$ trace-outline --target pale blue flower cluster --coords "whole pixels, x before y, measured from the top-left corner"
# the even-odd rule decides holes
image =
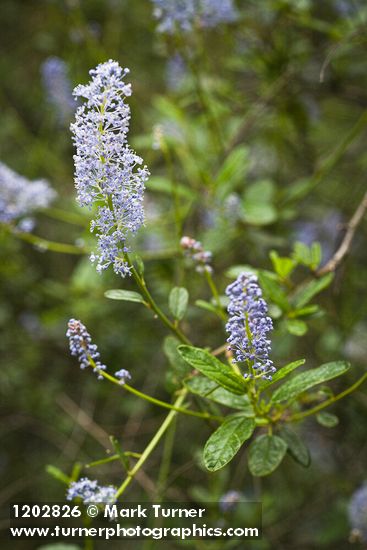
[[[69,122],[75,109],[75,101],[72,96],[72,87],[68,75],[68,68],[66,62],[57,57],[53,56],[46,59],[41,66],[41,71],[43,83],[47,96],[48,101],[55,109],[60,122]]]
[[[251,372],[243,376],[247,377],[260,376],[264,379],[271,379],[271,374],[276,370],[268,356],[271,350],[271,342],[267,337],[268,332],[272,330],[273,326],[271,318],[267,315],[268,309],[255,275],[247,273],[241,273],[235,281],[227,287],[226,294],[230,299],[228,307],[229,319],[226,325],[226,330],[229,335],[228,341],[230,350],[234,352],[233,362],[247,362]]]
[[[92,343],[92,339],[85,326],[80,320],[71,319],[68,323],[68,329],[66,335],[69,339],[69,344],[71,355],[76,356],[80,364],[81,370],[91,365],[91,360],[95,363],[94,372],[98,372],[98,378],[101,379],[103,378],[99,371],[106,370],[106,366],[100,363],[100,353],[98,352],[97,345]]]
[[[120,370],[115,372],[115,377],[119,379],[121,385],[123,385],[127,382],[126,381],[131,379],[131,375],[130,372],[124,369],[120,369]]]
[[[233,0],[199,0],[199,9],[201,24],[205,27],[215,27],[223,23],[234,23],[238,18],[238,13],[234,4]]]
[[[236,21],[238,17],[238,13],[232,0],[152,0],[154,7],[153,15],[159,22],[158,27],[158,31],[164,33],[173,34],[178,30],[182,32],[190,32],[193,28],[195,24],[202,27],[214,27],[222,23],[230,23]]]
[[[67,491],[66,497],[68,501],[77,498],[81,498],[84,504],[95,503],[93,504],[106,503],[113,503],[116,499],[115,495],[117,490],[114,486],[99,486],[97,481],[86,478],[81,478],[80,480],[71,483]]]
[[[149,172],[143,164],[143,160],[132,151],[126,141],[129,128],[130,108],[125,102],[125,98],[131,95],[131,85],[125,83],[124,79],[129,71],[121,68],[117,62],[110,60],[89,71],[92,79],[87,85],[78,85],[73,94],[86,100],[77,110],[75,123],[71,125],[76,152],[74,157],[75,167],[75,182],[78,195],[78,201],[81,206],[98,205],[96,218],[92,221],[91,230],[96,232],[98,239],[98,249],[96,254],[92,254],[91,260],[97,262],[97,271],[100,272],[112,265],[115,272],[123,276],[130,274],[130,269],[124,257],[124,253],[129,251],[126,242],[128,235],[136,232],[144,224],[144,214],[143,201],[145,182],[149,176]]]
[[[56,196],[56,192],[52,189],[46,180],[40,180],[30,181],[12,170],[7,166],[0,162],[0,222],[7,223],[11,223],[26,215],[38,209],[45,208],[52,202]],[[30,223],[25,223],[18,228],[22,231],[30,229]]]
[[[239,502],[244,499],[244,497],[240,492],[235,490],[232,490],[222,495],[219,501],[219,507],[221,511],[225,513],[233,511],[236,507]]]
[[[177,53],[169,58],[167,63],[166,72],[166,81],[168,89],[172,91],[178,91],[181,87],[184,81],[187,74],[187,67],[184,60],[181,55]]]
[[[352,529],[352,538],[358,540],[362,542],[367,543],[367,482],[365,482],[353,495],[349,504],[348,511],[349,519]]]

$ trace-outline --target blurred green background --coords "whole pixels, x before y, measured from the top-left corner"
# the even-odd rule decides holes
[[[74,198],[72,146],[68,120],[61,120],[48,98],[41,74],[43,62],[52,55],[66,61],[71,85],[88,82],[88,70],[110,58],[129,68],[133,91],[130,142],[152,172],[146,195],[147,225],[132,244],[145,260],[146,276],[159,302],[166,308],[168,292],[174,283],[184,283],[190,289],[191,307],[184,328],[198,345],[219,346],[226,340],[220,321],[193,305],[197,298],[210,299],[203,277],[185,264],[178,251],[178,236],[185,233],[200,239],[213,254],[214,273],[221,293],[230,280],[225,271],[235,263],[270,269],[269,250],[289,255],[294,241],[321,242],[324,262],[332,255],[343,235],[343,229],[365,193],[367,102],[366,40],[367,6],[358,0],[238,0],[239,19],[233,24],[181,37],[179,43],[158,34],[149,0],[1,0],[0,160],[29,179],[46,178],[59,194],[53,211],[38,214],[35,234],[54,241],[93,245],[87,213],[77,208]],[[165,414],[81,370],[69,353],[65,331],[69,317],[83,320],[111,371],[128,367],[136,387],[167,401],[175,381],[166,376],[168,363],[161,346],[166,333],[139,304],[106,300],[103,293],[110,288],[135,289],[130,280],[121,280],[109,271],[98,277],[86,254],[67,255],[40,249],[22,241],[5,228],[1,231],[0,266],[1,290],[0,388],[2,408],[0,464],[1,480],[0,502],[3,507],[10,501],[64,500],[65,487],[44,470],[50,463],[69,473],[76,461],[84,463],[104,457],[112,433],[127,449],[141,451]],[[248,543],[247,549],[344,549],[348,547],[349,530],[346,509],[350,496],[365,478],[367,398],[362,388],[351,397],[333,407],[341,422],[329,431],[310,419],[301,427],[314,459],[309,469],[302,469],[288,459],[272,477],[253,482],[241,455],[224,471],[209,475],[201,463],[201,449],[212,429],[197,419],[178,418],[170,473],[166,479],[164,497],[177,502],[189,499],[216,500],[230,488],[244,492],[247,498],[262,498],[265,534],[261,543]],[[347,259],[338,270],[333,283],[318,299],[324,313],[310,320],[307,333],[295,338],[280,321],[274,332],[274,357],[280,364],[304,356],[309,366],[344,357],[354,363],[349,383],[366,369],[366,297],[367,255],[365,243],[367,224],[362,222]],[[158,497],[162,445],[127,494],[129,500]],[[106,483],[120,484],[123,472],[116,463],[86,473]],[[236,146],[240,160],[219,182],[217,176],[229,154]],[[158,124],[167,139],[170,160],[153,143]],[[173,62],[180,47],[192,65],[181,70]],[[75,215],[75,224],[60,220],[60,209]],[[98,543],[95,548],[118,548],[118,543]],[[178,191],[179,206],[172,201],[172,183]],[[40,542],[26,542],[18,547],[39,548]],[[198,98],[198,84],[205,91],[205,103]],[[2,548],[14,548],[11,542],[4,540]]]

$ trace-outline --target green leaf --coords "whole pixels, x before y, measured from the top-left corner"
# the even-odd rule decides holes
[[[322,255],[322,251],[321,246],[319,242],[313,242],[310,248],[305,244],[301,242],[296,242],[294,245],[294,250],[292,256],[297,263],[305,265],[314,271],[318,267],[321,261]]]
[[[211,471],[216,471],[222,468],[233,459],[245,441],[250,438],[255,428],[255,423],[253,419],[235,415],[228,417],[223,423],[210,437],[205,445],[203,457],[206,468]]]
[[[209,302],[200,299],[195,301],[195,305],[200,308],[205,310],[209,311],[214,314],[220,316],[218,310],[218,309],[216,306]]]
[[[309,305],[303,308],[294,310],[291,314],[295,317],[306,316],[310,316],[320,312],[321,311],[318,305],[314,304],[313,305]]]
[[[223,363],[206,351],[199,348],[188,346],[181,346],[177,349],[185,361],[208,378],[216,382],[216,383],[230,392],[236,394],[241,395],[247,392],[247,384],[242,376],[235,373],[229,365]]]
[[[290,429],[283,426],[280,430],[279,434],[286,443],[288,447],[288,452],[294,460],[303,466],[307,468],[310,464],[311,459],[309,451],[307,447],[300,438],[297,433]]]
[[[284,457],[287,450],[287,443],[280,437],[273,435],[260,435],[250,446],[248,456],[248,462],[250,471],[253,476],[265,476],[271,474],[280,464]]]
[[[307,324],[303,321],[295,319],[287,319],[286,322],[286,326],[289,333],[296,336],[302,336],[306,333],[308,329]]]
[[[311,257],[310,268],[314,270],[318,268],[321,262],[322,258],[322,248],[320,243],[318,242],[314,242],[311,246]]]
[[[250,185],[246,190],[244,194],[245,200],[251,203],[271,203],[274,197],[275,191],[275,187],[274,183],[270,180],[260,180]]]
[[[305,243],[298,241],[294,243],[292,256],[296,262],[308,266],[310,265],[311,258],[310,249]]]
[[[302,264],[314,270],[318,267],[321,261],[322,257],[322,251],[321,246],[319,242],[313,242],[310,247],[305,244],[301,242],[296,242],[294,245],[293,255],[292,256],[298,264]]]
[[[167,97],[162,95],[154,97],[154,106],[164,117],[169,119],[171,122],[175,122],[178,126],[180,128],[186,124],[187,117],[185,112],[178,106],[177,101],[173,101]]]
[[[275,189],[273,182],[267,180],[263,180],[254,183],[245,191],[243,199],[241,217],[244,222],[260,226],[269,224],[274,222],[278,217],[277,212],[272,202]]]
[[[169,362],[172,367],[180,376],[184,376],[188,374],[191,370],[190,366],[183,359],[177,349],[182,343],[175,337],[170,335],[165,338],[163,345],[163,350]]]
[[[175,193],[177,196],[185,198],[191,199],[196,196],[190,189],[185,187],[162,176],[151,176],[146,184],[148,190],[152,191],[159,192],[171,195]]]
[[[248,167],[248,148],[242,145],[240,145],[232,150],[224,161],[215,180],[215,185],[219,191],[220,195],[222,196],[229,193],[239,183],[243,183]]]
[[[286,382],[275,391],[271,400],[274,403],[279,403],[285,401],[290,401],[302,393],[316,385],[339,376],[343,374],[349,370],[351,364],[341,361],[327,363],[317,368],[298,374],[290,380]]]
[[[289,311],[290,307],[286,293],[283,290],[277,280],[276,275],[269,272],[263,271],[259,271],[259,279],[260,285],[263,289],[266,296],[268,298],[282,309],[282,311]]]
[[[133,302],[145,303],[145,302],[142,296],[137,292],[118,289],[110,289],[112,290],[107,290],[104,294],[105,297],[114,300],[119,300]]]
[[[58,468],[52,465],[47,465],[45,469],[47,473],[59,481],[69,486],[71,479]]]
[[[298,180],[286,188],[284,195],[284,200],[287,202],[292,201],[290,202],[297,201],[305,196],[309,190],[312,185],[312,178],[303,178]]]
[[[272,379],[268,381],[262,381],[260,385],[260,389],[261,391],[282,379],[292,372],[297,368],[305,363],[305,359],[302,359],[295,361],[288,364],[278,370],[272,375]]]
[[[270,258],[272,262],[275,271],[279,276],[280,278],[285,279],[291,274],[296,265],[295,261],[292,259],[287,257],[283,257],[279,256],[277,252],[273,250],[270,253]]]
[[[145,266],[144,268],[144,263],[141,257],[137,254],[134,255],[134,260],[136,264],[137,272],[138,270],[139,275],[143,276],[144,274]]]
[[[191,392],[218,403],[235,409],[240,409],[242,414],[245,416],[254,417],[254,411],[249,399],[248,395],[236,395],[227,391],[215,382],[205,377],[206,376],[197,375],[184,382],[185,387]]]
[[[169,297],[169,307],[172,314],[177,320],[182,320],[186,312],[189,298],[189,294],[186,288],[180,287],[174,287],[171,291]]]
[[[312,298],[330,285],[333,279],[334,275],[333,273],[329,273],[317,280],[311,281],[296,292],[292,300],[294,304],[295,308],[301,308],[307,304]]]
[[[319,424],[325,427],[330,428],[334,427],[339,424],[339,420],[337,416],[331,413],[325,412],[321,412],[316,415],[316,419]]]
[[[242,209],[241,219],[246,223],[253,225],[261,226],[270,224],[277,220],[277,214],[276,210],[272,204],[268,203],[261,203],[251,202],[244,200],[242,204],[243,210]]]

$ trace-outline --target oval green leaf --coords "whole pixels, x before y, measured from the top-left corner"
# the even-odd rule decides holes
[[[254,417],[254,410],[247,395],[236,395],[229,392],[215,382],[201,375],[197,375],[184,382],[185,387],[191,392],[218,403],[235,409],[239,409],[244,416]]]
[[[119,300],[133,302],[145,303],[143,298],[138,292],[119,289],[110,289],[112,290],[107,290],[104,294],[105,297],[114,300]]]
[[[182,320],[186,312],[188,303],[189,296],[188,292],[186,288],[180,287],[174,287],[171,291],[169,297],[169,308],[173,316],[178,320]]]
[[[305,359],[301,359],[296,361],[295,361],[288,364],[276,371],[274,375],[272,375],[272,379],[268,381],[263,381],[259,384],[261,392],[262,391],[271,385],[277,382],[285,377],[292,372],[297,368],[305,363]]]
[[[293,302],[296,308],[300,308],[304,306],[309,303],[312,298],[330,285],[334,277],[334,273],[329,273],[317,280],[309,282],[298,290],[295,294],[293,298]]]
[[[247,384],[242,376],[235,373],[229,365],[223,363],[206,351],[202,349],[183,345],[184,346],[179,346],[178,351],[186,362],[192,367],[202,373],[202,374],[230,392],[239,395],[241,395],[247,392]]]
[[[286,322],[286,326],[289,333],[295,336],[302,336],[307,332],[308,328],[305,322],[297,319],[287,319]]]
[[[287,427],[282,427],[279,432],[279,434],[286,443],[288,447],[287,451],[294,460],[300,464],[305,467],[309,467],[311,460],[309,450],[300,438],[297,433]]]
[[[168,360],[171,366],[176,372],[180,376],[187,376],[191,370],[189,365],[183,359],[179,353],[177,349],[181,342],[175,337],[170,335],[165,338],[163,345],[163,349],[164,353]]]
[[[287,450],[287,444],[281,437],[270,435],[261,435],[252,443],[249,449],[249,454],[248,463],[251,474],[255,476],[265,476],[271,474],[281,463]]]
[[[213,471],[219,470],[232,460],[239,450],[244,442],[250,438],[255,428],[255,424],[253,419],[240,416],[233,416],[227,418],[223,423],[209,438],[204,448],[204,452],[203,456],[205,465],[208,470]]]
[[[335,415],[331,413],[325,412],[321,412],[316,415],[316,419],[319,424],[323,426],[328,428],[332,428],[338,425],[339,421],[338,417]]]
[[[271,400],[274,403],[278,403],[286,401],[290,401],[302,393],[316,385],[339,376],[347,372],[350,367],[349,363],[341,361],[327,363],[317,368],[298,374],[278,388],[274,393]]]

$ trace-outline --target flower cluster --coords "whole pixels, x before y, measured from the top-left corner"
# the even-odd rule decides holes
[[[76,356],[78,359],[81,368],[83,369],[94,363],[94,372],[98,373],[98,378],[100,379],[104,378],[98,372],[106,369],[106,366],[99,361],[100,355],[97,348],[97,345],[92,343],[92,339],[85,326],[79,320],[71,319],[68,323],[68,329],[66,335],[69,339],[69,344],[71,355]]]
[[[176,54],[169,58],[167,63],[166,72],[166,82],[167,86],[170,91],[178,91],[181,87],[184,81],[187,74],[187,67],[184,60],[180,54],[176,53]]]
[[[131,379],[131,375],[130,372],[124,369],[120,369],[120,370],[115,372],[115,377],[119,379],[121,385],[123,385],[127,382],[126,381]]]
[[[4,164],[0,162],[0,222],[7,223],[11,223],[35,210],[47,207],[56,196],[56,192],[50,187],[47,181],[41,180],[30,181],[16,173]],[[30,223],[25,223],[20,225],[19,230],[30,229]]]
[[[199,9],[201,24],[205,27],[215,27],[222,23],[234,23],[238,18],[238,13],[235,7],[233,0],[199,0]]]
[[[72,96],[72,88],[68,76],[68,71],[67,64],[60,58],[52,56],[46,59],[41,66],[41,71],[43,83],[49,103],[55,108],[60,122],[66,122],[70,120],[75,108],[75,102]]]
[[[154,17],[159,21],[158,32],[173,34],[177,30],[184,32],[190,32],[196,24],[203,27],[214,27],[222,23],[230,23],[236,21],[238,17],[238,13],[234,5],[233,0],[152,0],[154,7]]]
[[[181,239],[180,244],[186,255],[194,261],[196,265],[196,271],[202,273],[206,271],[210,273],[212,272],[212,268],[210,265],[212,258],[212,253],[209,251],[205,251],[200,241],[196,241],[196,240],[192,238],[184,235]]]
[[[219,507],[222,512],[226,513],[234,510],[239,502],[244,498],[242,494],[238,491],[234,490],[230,491],[229,491],[223,495],[221,497],[219,501]]]
[[[97,261],[97,271],[101,271],[112,265],[116,273],[124,276],[130,273],[130,269],[123,254],[129,251],[126,241],[128,235],[137,231],[144,224],[144,210],[143,205],[144,183],[148,179],[149,173],[141,158],[132,151],[127,142],[130,114],[130,108],[125,102],[125,98],[131,95],[131,85],[125,83],[124,79],[129,71],[121,68],[117,62],[110,60],[89,71],[92,78],[88,85],[80,85],[75,88],[74,95],[85,99],[84,103],[78,107],[75,122],[71,126],[76,152],[74,157],[75,167],[75,182],[78,195],[78,201],[81,206],[98,205],[96,218],[92,221],[91,230],[96,232],[98,239],[98,249],[96,254],[92,254],[91,261]]]
[[[228,307],[229,319],[226,325],[226,330],[229,335],[228,341],[230,350],[236,355],[232,362],[248,362],[251,372],[244,377],[260,376],[264,379],[271,379],[271,374],[276,370],[268,356],[271,350],[271,341],[267,338],[267,334],[273,327],[271,318],[267,315],[268,307],[262,296],[262,292],[258,284],[257,276],[247,273],[241,273],[235,281],[226,288],[226,295],[231,299]]]
[[[115,502],[116,487],[112,486],[99,486],[97,481],[86,478],[81,478],[80,480],[71,483],[68,489],[66,497],[68,501],[77,498],[81,498],[84,504],[95,503],[95,504],[102,503],[111,503]]]
[[[367,542],[367,483],[364,483],[353,495],[349,504],[348,510],[349,520],[352,528],[351,539],[358,541]]]

